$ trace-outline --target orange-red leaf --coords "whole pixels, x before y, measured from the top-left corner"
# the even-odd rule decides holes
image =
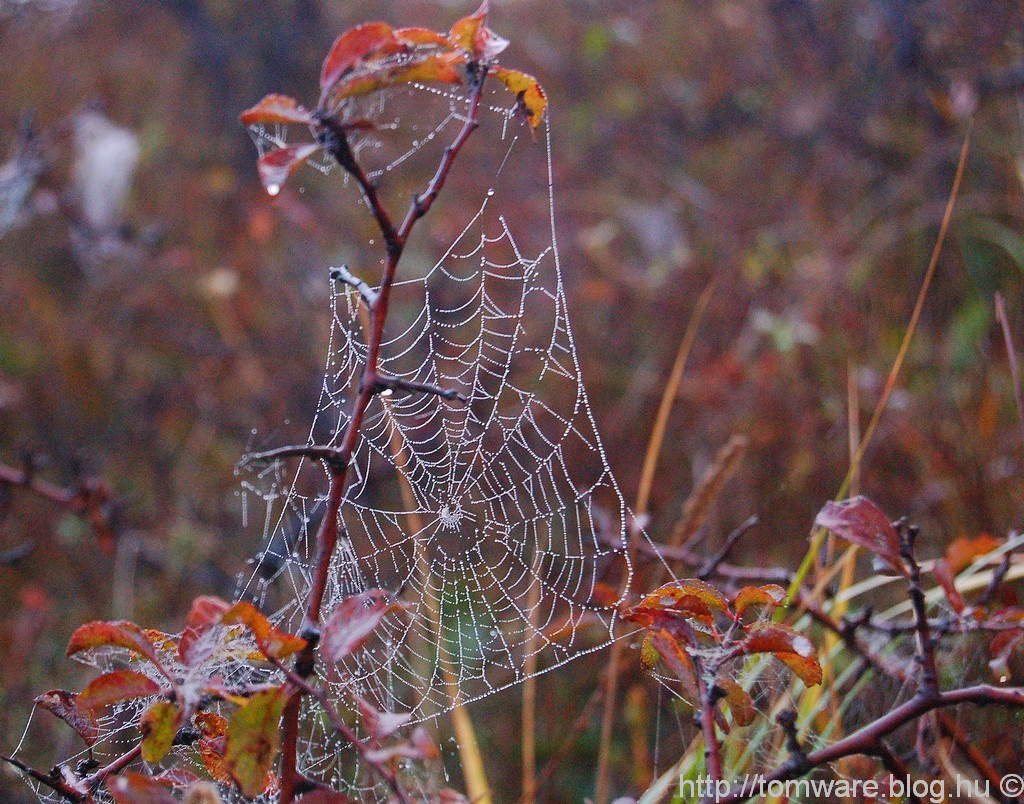
[[[68,691],[57,689],[47,692],[37,697],[34,702],[40,707],[50,712],[65,722],[83,739],[87,746],[93,746],[100,734],[95,715],[92,711],[78,705],[77,700],[78,696]]]
[[[67,657],[83,651],[101,647],[118,647],[127,649],[148,659],[160,668],[154,645],[143,630],[134,623],[126,621],[94,621],[81,626],[73,633],[66,651]]]
[[[285,633],[276,628],[250,603],[243,601],[234,605],[222,615],[222,623],[227,624],[243,623],[253,632],[257,645],[265,656],[280,659],[293,655],[305,647],[306,643],[302,638]]]
[[[181,720],[181,711],[175,703],[165,700],[161,700],[153,703],[143,714],[139,723],[139,728],[142,734],[141,753],[143,760],[150,763],[159,762],[170,751]]]
[[[334,42],[322,66],[320,84],[322,90],[326,90],[338,81],[346,72],[351,70],[368,55],[381,48],[395,42],[394,32],[388,24],[381,22],[370,22],[355,27],[341,34]]]
[[[241,121],[245,126],[260,124],[307,124],[311,122],[311,114],[292,97],[280,94],[269,94],[258,103],[245,111],[240,116]]]
[[[282,687],[254,694],[246,704],[236,710],[229,722],[225,755],[226,767],[239,786],[244,796],[253,797],[262,792],[278,752],[280,739],[279,726],[284,706],[288,696]]]
[[[954,574],[958,574],[978,558],[991,552],[1002,546],[1003,542],[987,533],[981,533],[976,538],[970,539],[962,536],[955,539],[948,547],[946,551],[946,557]]]
[[[416,27],[408,27],[394,30],[394,35],[397,40],[409,46],[416,46],[435,45],[447,49],[451,47],[449,41],[446,36],[426,28]]]
[[[115,804],[176,804],[176,800],[166,785],[150,776],[131,771],[125,771],[119,775],[108,777],[106,786]]]
[[[681,682],[685,696],[691,704],[695,704],[699,699],[695,668],[691,657],[665,629],[659,629],[650,633],[647,638],[650,645],[662,659],[673,676]]]
[[[449,33],[449,41],[454,45],[470,53],[476,62],[489,62],[502,52],[509,44],[508,40],[495,34],[486,24],[489,11],[489,3],[485,0],[475,13],[461,19],[455,23]]]
[[[637,608],[669,611],[679,613],[710,625],[713,623],[713,610],[728,611],[728,601],[718,589],[698,579],[688,579],[666,585],[647,595]]]
[[[366,592],[346,598],[334,610],[323,627],[321,643],[321,651],[327,661],[335,663],[342,661],[365,643],[386,614],[396,606],[389,600],[387,593],[380,590],[371,590]]]
[[[823,675],[820,664],[815,657],[804,657],[794,653],[779,652],[774,654],[776,658],[783,662],[807,686],[815,686],[822,683]]]
[[[821,668],[813,645],[808,638],[789,627],[779,623],[752,623],[747,629],[747,634],[740,646],[746,654],[768,653],[772,654],[785,663],[808,687],[821,683],[822,675]]]
[[[536,128],[540,125],[547,105],[547,99],[543,89],[535,78],[527,73],[496,66],[490,69],[489,73],[504,84],[511,92],[517,96],[519,106],[531,127]]]
[[[728,677],[717,678],[716,684],[725,692],[723,703],[727,706],[733,717],[734,722],[740,726],[746,726],[753,722],[756,712],[751,696],[734,680]]]
[[[747,629],[747,634],[741,644],[746,654],[787,652],[806,657],[812,657],[816,655],[814,647],[809,639],[788,626],[778,623],[761,622],[751,624]]]
[[[260,157],[257,165],[261,182],[269,195],[274,196],[278,193],[286,180],[299,166],[303,164],[319,150],[318,144],[306,144],[281,148],[269,152]]]
[[[476,12],[460,19],[453,25],[449,32],[448,39],[452,44],[472,53],[474,40],[480,28],[485,25],[489,11],[489,0],[484,0]]]
[[[222,615],[230,608],[230,604],[219,598],[211,596],[200,596],[194,600],[177,649],[180,660],[189,667],[196,666],[211,655],[216,650],[217,642],[209,637],[211,630],[220,624]]]
[[[937,581],[942,588],[949,603],[957,614],[962,614],[966,608],[966,604],[962,596],[957,589],[955,583],[955,575],[948,560],[943,558],[937,560],[933,566],[933,573]]]
[[[451,83],[462,83],[464,76],[458,67],[465,64],[465,55],[456,52],[432,53],[401,62],[382,63],[374,69],[359,71],[346,78],[335,83],[326,96],[329,100],[328,107],[346,98],[368,94],[387,87],[418,82]]]
[[[746,609],[753,605],[777,606],[783,603],[786,597],[786,589],[776,584],[768,584],[760,586],[746,586],[740,589],[734,598],[733,604],[737,617],[742,616]]]
[[[898,575],[907,576],[907,570],[900,555],[899,537],[895,528],[881,509],[867,497],[860,496],[840,502],[827,502],[816,518],[815,524],[828,529],[837,536],[862,547],[881,559]]]
[[[100,676],[93,680],[77,698],[78,707],[96,710],[117,702],[155,695],[161,693],[161,686],[148,677],[132,670],[117,670]]]

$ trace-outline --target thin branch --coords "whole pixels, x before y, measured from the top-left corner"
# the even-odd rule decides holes
[[[445,389],[429,383],[408,380],[380,375],[378,375],[375,384],[376,393],[399,391],[418,393],[424,393],[438,396],[447,400],[456,400],[468,405],[468,399],[462,394],[452,389]]]
[[[445,150],[434,175],[423,194],[414,198],[401,226],[397,230],[375,186],[356,159],[343,126],[330,116],[317,115],[318,138],[324,147],[357,183],[382,235],[386,250],[386,259],[376,297],[370,307],[370,322],[366,356],[358,391],[339,448],[331,450],[321,448],[317,455],[328,464],[331,476],[326,509],[316,537],[313,574],[300,633],[308,642],[296,658],[295,673],[304,680],[312,675],[315,667],[322,604],[330,573],[330,566],[338,539],[340,512],[345,495],[350,463],[367,409],[375,395],[380,392],[378,365],[392,286],[407,239],[415,224],[429,209],[444,185],[455,159],[470,136],[479,125],[478,116],[487,65],[478,65],[472,73],[472,86],[467,117],[460,131]],[[296,767],[299,694],[286,705],[283,717],[282,801],[290,802],[296,793],[298,773]],[[291,448],[262,453],[264,459],[313,455],[308,448]]]
[[[756,515],[752,515],[732,531],[719,551],[702,565],[696,574],[699,579],[704,580],[716,574],[720,565],[727,559],[730,552],[741,537],[759,524],[759,519]]]
[[[700,711],[698,717],[699,724],[704,735],[706,768],[708,776],[712,781],[718,781],[724,778],[720,744],[717,733],[717,727],[715,721],[715,712],[718,701],[724,694],[720,687],[714,684],[709,685],[704,677],[703,665],[694,656],[694,661],[697,666],[696,678],[700,695]]]
[[[759,776],[759,780],[765,785],[775,781],[784,781],[801,777],[815,769],[845,757],[855,755],[877,755],[877,747],[881,741],[903,726],[932,711],[964,704],[989,705],[1002,705],[1024,709],[1024,688],[999,687],[984,684],[939,693],[930,697],[919,695],[845,738],[817,751],[808,754],[802,762],[785,764],[773,771]],[[756,795],[756,791],[737,791],[720,799],[720,804],[745,801]]]
[[[115,536],[113,496],[108,486],[99,480],[87,479],[76,485],[65,488],[38,478],[33,463],[29,459],[22,470],[0,463],[0,487],[22,488],[59,507],[79,517],[89,524],[105,546],[112,545]]]
[[[927,614],[925,595],[921,581],[921,571],[914,552],[915,541],[919,532],[917,528],[903,523],[897,523],[900,536],[900,552],[909,569],[909,592],[914,612],[915,628],[918,643],[917,660],[920,666],[919,692],[926,697],[931,697],[938,693],[938,675],[935,658],[935,642],[932,636]]]
[[[330,273],[330,278],[335,281],[339,281],[351,287],[357,291],[368,308],[372,308],[376,302],[379,294],[374,290],[363,280],[351,273],[347,265],[344,264],[339,267],[331,268]]]

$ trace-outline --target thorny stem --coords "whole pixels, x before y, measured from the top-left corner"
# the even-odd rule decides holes
[[[394,277],[408,238],[416,222],[427,213],[442,189],[457,155],[479,125],[478,114],[487,65],[480,65],[472,74],[472,87],[466,120],[456,137],[446,148],[434,175],[423,194],[414,197],[401,225],[396,227],[374,184],[357,161],[342,126],[330,116],[321,115],[317,117],[322,145],[353,178],[359,187],[384,240],[386,257],[376,297],[369,306],[370,324],[366,358],[358,390],[340,447],[335,448],[313,447],[291,447],[251,456],[250,460],[305,456],[324,460],[330,472],[330,485],[326,510],[316,537],[313,578],[307,601],[301,633],[308,643],[296,659],[295,673],[303,680],[312,675],[315,665],[322,606],[338,536],[341,505],[344,500],[350,463],[366,411],[375,395],[388,387],[378,371],[380,351]],[[296,766],[299,712],[302,694],[313,694],[309,685],[298,687],[287,703],[283,714],[282,745],[282,802],[294,799],[299,775]]]

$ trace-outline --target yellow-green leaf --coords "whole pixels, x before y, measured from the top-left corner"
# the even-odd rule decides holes
[[[171,749],[180,722],[181,714],[177,706],[170,701],[162,700],[154,703],[142,714],[139,727],[142,734],[141,753],[144,762],[155,763],[163,759]]]
[[[225,757],[226,767],[239,786],[243,795],[254,797],[264,789],[267,777],[275,761],[280,743],[279,726],[287,695],[282,687],[255,694],[235,712],[228,724]]]

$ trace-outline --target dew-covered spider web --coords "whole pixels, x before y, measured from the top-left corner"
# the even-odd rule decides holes
[[[356,692],[383,709],[410,713],[419,721],[514,685],[531,673],[547,671],[608,644],[630,568],[626,552],[628,512],[599,438],[580,374],[554,228],[550,131],[545,125],[534,133],[515,109],[515,98],[500,87],[486,91],[478,130],[460,155],[443,192],[399,266],[378,367],[383,375],[456,393],[458,398],[400,390],[374,398],[361,429],[341,516],[342,533],[331,570],[324,616],[344,597],[376,587],[394,593],[405,608],[388,616],[359,656],[322,676],[341,697]],[[248,519],[264,522],[264,549],[240,590],[296,628],[311,583],[314,536],[324,511],[329,475],[316,461],[248,468],[243,484]],[[356,153],[400,213],[466,120],[467,95],[428,86],[376,98],[371,109],[353,109],[351,115],[380,121],[384,130],[356,145]],[[321,396],[309,434],[309,444],[339,445],[346,429],[367,354],[368,316],[364,300],[350,284],[333,283],[330,345]],[[380,235],[367,249],[373,261],[344,268],[374,288],[379,277]],[[306,758],[314,766],[332,761],[321,745]],[[402,185],[398,175],[417,174],[419,184]],[[281,132],[256,132],[280,145]]]

